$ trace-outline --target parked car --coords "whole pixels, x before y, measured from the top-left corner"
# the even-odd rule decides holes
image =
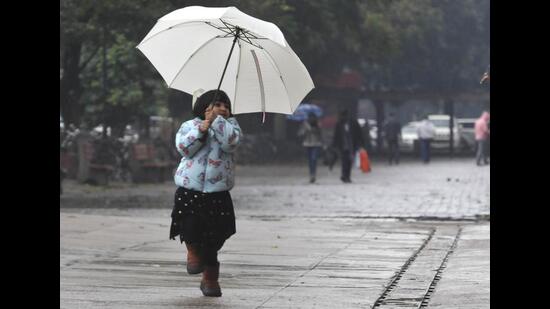
[[[375,148],[376,148],[377,142],[377,131],[378,129],[376,120],[370,119],[358,118],[357,120],[359,124],[362,129],[364,128],[367,121],[368,121],[369,129],[369,134],[371,142],[371,146]]]
[[[436,132],[431,144],[432,149],[449,149],[450,131],[449,127],[450,119],[450,115],[429,115],[428,120],[434,124]],[[459,129],[456,118],[454,119],[453,134],[453,144],[454,148],[458,150],[460,146],[460,138]]]
[[[458,128],[460,135],[460,141],[461,149],[467,151],[474,152],[476,147],[475,134],[475,126],[476,118],[463,118],[461,119],[457,119]]]
[[[400,151],[405,152],[416,152],[418,148],[418,138],[417,129],[419,122],[411,122],[402,127],[401,134],[401,140],[399,144]]]

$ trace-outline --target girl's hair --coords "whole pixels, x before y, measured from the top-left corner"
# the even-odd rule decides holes
[[[204,120],[204,114],[206,110],[210,104],[216,101],[220,101],[226,103],[230,112],[230,116],[233,116],[231,112],[231,103],[229,98],[227,94],[222,90],[218,90],[216,94],[216,90],[209,90],[200,96],[195,103],[193,107],[192,112],[194,116]],[[216,97],[214,101],[214,96]]]

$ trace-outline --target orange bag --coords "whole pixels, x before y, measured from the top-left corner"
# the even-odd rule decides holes
[[[361,149],[359,152],[360,158],[360,169],[365,173],[367,173],[371,171],[370,161],[369,160],[367,151],[365,149]]]

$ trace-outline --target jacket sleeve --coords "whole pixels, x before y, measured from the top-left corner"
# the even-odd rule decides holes
[[[200,140],[203,137],[204,133],[200,132],[199,127],[201,122],[196,120],[190,120],[182,124],[176,135],[175,142],[176,148],[180,154],[184,157],[190,158],[200,149],[204,142]]]
[[[222,116],[218,116],[212,123],[211,128],[214,132],[214,136],[215,140],[221,144],[221,149],[225,152],[231,153],[235,151],[242,137],[242,132],[240,127],[238,123],[235,118],[231,117],[226,120]]]

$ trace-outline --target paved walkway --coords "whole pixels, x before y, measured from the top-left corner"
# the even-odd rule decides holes
[[[367,175],[354,170],[352,177],[354,184],[343,184],[339,179],[339,166],[330,171],[325,167],[319,167],[317,184],[308,184],[307,170],[306,166],[238,166],[235,188],[231,191],[238,215],[245,216],[340,217],[380,217],[458,219],[474,219],[490,216],[490,181],[489,166],[477,167],[472,160],[467,159],[445,160],[439,159],[428,165],[415,162],[404,163],[398,166],[374,165],[372,172]],[[174,184],[170,183],[134,186],[126,184],[114,184],[108,189],[79,184],[71,180],[63,184],[65,192],[61,198],[61,208],[172,208]]]
[[[404,164],[397,167],[377,166],[371,174],[354,173],[354,183],[349,185],[339,184],[338,171],[321,170],[319,184],[308,185],[305,168],[289,166],[269,167],[239,167],[239,181],[232,193],[235,200],[237,217],[237,233],[228,240],[220,252],[222,298],[204,298],[199,289],[200,275],[188,275],[185,270],[185,248],[177,241],[168,239],[170,204],[173,186],[168,184],[131,187],[120,184],[108,189],[84,186],[69,182],[61,203],[60,264],[61,288],[60,292],[61,308],[373,308],[419,308],[423,303],[426,308],[489,308],[489,240],[490,223],[480,219],[489,213],[489,168],[477,168],[471,161],[457,160],[452,162],[437,161],[427,166],[413,163]],[[432,217],[455,220],[426,221]]]

